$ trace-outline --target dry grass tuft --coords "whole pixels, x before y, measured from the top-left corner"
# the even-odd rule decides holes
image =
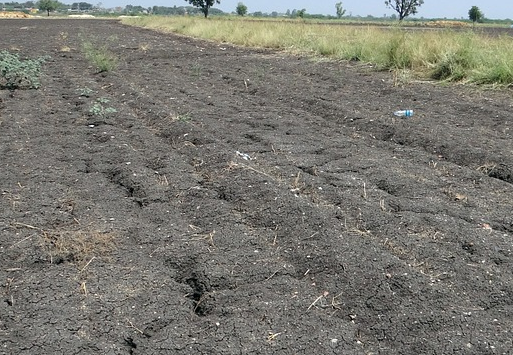
[[[486,163],[486,164],[479,166],[476,170],[486,175],[488,175],[495,169],[497,165],[494,163]]]
[[[48,253],[51,263],[56,263],[69,262],[75,264],[81,269],[85,268],[89,264],[92,259],[106,256],[116,249],[116,242],[118,235],[112,232],[103,232],[93,228],[85,230],[77,229],[63,229],[48,231],[42,230],[40,241],[42,249]]]
[[[147,43],[140,43],[138,49],[141,51],[145,53],[152,48],[151,44]]]
[[[37,246],[43,250],[53,264],[68,263],[75,264],[82,272],[95,259],[108,257],[117,247],[118,234],[114,232],[106,232],[92,226],[85,226],[75,220],[76,224],[62,226],[51,230],[15,221],[11,223],[11,228],[16,230],[25,229],[32,231],[30,235],[23,235],[23,238],[11,245],[9,248],[18,247],[24,242],[33,238],[39,240]]]

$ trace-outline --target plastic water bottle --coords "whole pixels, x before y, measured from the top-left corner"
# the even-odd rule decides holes
[[[399,110],[394,112],[394,115],[400,117],[409,117],[413,116],[414,113],[413,110]]]

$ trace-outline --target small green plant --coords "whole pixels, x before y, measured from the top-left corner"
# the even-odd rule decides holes
[[[186,112],[188,113],[180,114],[176,115],[173,119],[174,121],[178,121],[185,122],[190,121],[192,117],[190,112]]]
[[[29,89],[36,89],[40,87],[40,77],[42,64],[49,58],[45,56],[34,59],[29,59],[21,60],[17,54],[13,54],[3,49],[0,53],[0,88],[12,90],[24,88]]]
[[[118,59],[116,55],[108,50],[106,44],[98,46],[87,40],[82,41],[82,48],[86,58],[91,62],[97,67],[98,72],[108,72],[113,70],[117,68],[118,63]]]
[[[201,64],[197,63],[195,63],[195,64],[191,66],[191,71],[190,69],[191,76],[198,77],[200,77],[202,73],[203,68],[202,68]]]
[[[79,96],[89,98],[92,93],[95,91],[87,87],[83,87],[85,88],[80,88],[76,89],[77,92]]]
[[[89,110],[89,113],[94,116],[105,118],[110,115],[117,112],[118,111],[114,108],[105,106],[111,101],[109,99],[102,97],[103,98],[98,98],[92,105]]]

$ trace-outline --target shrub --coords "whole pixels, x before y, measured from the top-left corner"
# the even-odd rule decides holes
[[[474,44],[471,38],[464,38],[456,43],[458,48],[448,48],[441,56],[434,65],[434,69],[432,73],[432,78],[439,80],[459,81],[465,79],[470,76],[471,72],[476,66],[475,59],[474,60],[475,54]]]
[[[386,66],[391,69],[403,69],[410,68],[412,64],[411,52],[407,46],[408,39],[405,34],[399,33],[390,38],[390,39],[386,46]]]
[[[19,89],[36,89],[40,87],[40,78],[42,65],[49,57],[41,57],[34,59],[21,60],[17,54],[13,54],[8,51],[4,50],[0,52],[0,88],[12,90]]]
[[[115,54],[108,50],[106,45],[100,46],[96,46],[92,43],[88,41],[84,41],[82,44],[83,51],[87,59],[95,65],[100,73],[103,72],[108,72],[113,70],[117,68],[118,63],[118,59]]]
[[[433,79],[442,80],[459,81],[464,79],[468,76],[468,72],[470,68],[470,62],[465,54],[460,51],[455,52],[451,52],[445,53],[441,59],[436,63],[435,68],[432,74]]]
[[[502,86],[513,86],[513,63],[509,60],[498,60],[498,62],[494,65],[487,68],[484,71],[481,75],[477,75],[475,81],[481,84],[490,84]]]

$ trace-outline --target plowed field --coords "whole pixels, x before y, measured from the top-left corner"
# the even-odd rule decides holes
[[[124,26],[112,20],[0,20],[0,46],[24,57],[51,56],[44,66],[40,90],[0,91],[0,354],[435,354],[512,354],[513,336],[513,156],[511,92],[413,82],[399,85],[391,75],[361,64],[326,61],[269,51],[240,48]],[[101,75],[85,57],[80,43],[86,38],[97,43],[106,43],[119,60],[117,68]],[[414,117],[403,119],[391,115],[397,109],[415,109]]]

